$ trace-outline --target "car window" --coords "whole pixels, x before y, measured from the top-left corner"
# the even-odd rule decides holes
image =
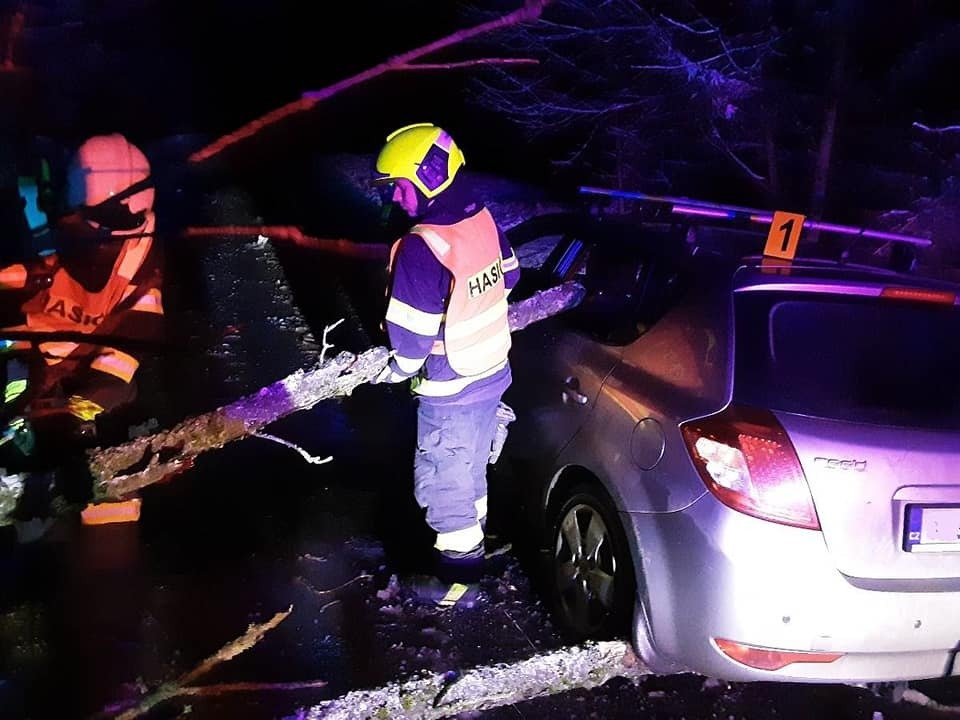
[[[560,246],[552,256],[549,270],[556,281],[576,279],[586,287],[588,293],[580,306],[565,314],[563,320],[566,326],[605,344],[624,345],[634,341],[651,327],[662,316],[679,294],[682,276],[677,262],[659,243],[641,228],[637,228],[632,235],[614,235],[585,239],[574,237]]]
[[[785,411],[849,421],[924,428],[957,430],[960,426],[960,376],[955,372],[960,359],[960,311],[954,306],[853,297],[751,291],[736,297],[736,367],[734,393],[739,402]]]

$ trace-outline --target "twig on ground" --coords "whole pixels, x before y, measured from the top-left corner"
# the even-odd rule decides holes
[[[287,611],[277,613],[267,622],[257,625],[250,625],[243,635],[223,646],[218,652],[204,660],[192,670],[184,674],[174,681],[163,684],[133,707],[126,710],[118,716],[118,720],[133,720],[145,714],[161,703],[182,695],[211,695],[237,691],[278,689],[289,690],[299,687],[321,687],[325,681],[312,681],[308,683],[237,683],[206,686],[192,686],[196,680],[220,664],[228,661],[256,645],[271,630],[281,623],[293,610],[292,604]]]
[[[507,612],[506,608],[500,608],[503,613],[511,622],[516,628],[521,635],[528,643],[532,649],[536,652],[537,648],[531,640],[528,635],[511,615]]]
[[[346,587],[358,581],[365,579],[371,579],[373,576],[369,574],[361,574],[335,587],[325,590],[321,590],[314,587],[303,578],[296,578],[302,582],[316,594],[321,595],[333,593]]]

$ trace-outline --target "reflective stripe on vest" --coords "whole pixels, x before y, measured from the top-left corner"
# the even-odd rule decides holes
[[[475,379],[500,367],[506,361],[511,344],[508,322],[506,293],[497,227],[489,211],[485,210],[452,225],[415,225],[410,232],[420,235],[438,260],[452,274],[452,283],[443,328],[443,345],[449,365],[460,375]]]
[[[5,388],[4,404],[12,402],[27,390],[28,382],[26,379],[16,379],[8,382]]]
[[[0,289],[21,289],[25,287],[27,278],[27,270],[24,264],[16,264],[0,269]]]
[[[43,342],[38,344],[38,348],[44,357],[45,361],[48,365],[53,365],[59,363],[73,352],[79,345],[76,343],[61,341],[51,341],[49,342]]]
[[[132,356],[115,349],[109,348],[94,359],[90,366],[93,369],[111,375],[129,383],[139,366],[139,362]]]
[[[163,315],[164,311],[162,303],[162,298],[160,290],[156,288],[152,288],[138,299],[130,309],[133,311],[144,312]]]
[[[463,390],[472,383],[478,380],[493,376],[507,367],[507,359],[489,370],[474,376],[456,378],[449,380],[431,380],[417,377],[412,380],[411,390],[420,395],[435,397],[445,397],[453,395]]]
[[[104,408],[95,402],[81,396],[75,395],[71,395],[68,400],[67,407],[69,414],[85,422],[94,420],[100,414],[104,412]]]

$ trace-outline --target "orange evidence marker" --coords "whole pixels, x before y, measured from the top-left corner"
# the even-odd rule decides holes
[[[141,498],[135,498],[119,502],[109,502],[97,504],[90,504],[81,511],[81,520],[83,525],[94,525],[138,521],[140,517]]]
[[[776,211],[773,216],[763,254],[765,256],[790,261],[795,257],[799,243],[801,233],[806,217],[800,214]]]

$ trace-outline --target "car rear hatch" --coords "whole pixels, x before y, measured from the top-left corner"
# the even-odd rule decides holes
[[[912,590],[934,589],[937,585],[926,581],[960,578],[960,309],[953,291],[945,287],[910,288],[884,281],[810,281],[792,279],[776,282],[754,281],[735,290],[736,348],[734,403],[772,410],[789,437],[806,478],[827,547],[839,571],[849,576],[877,581],[913,581]]]

